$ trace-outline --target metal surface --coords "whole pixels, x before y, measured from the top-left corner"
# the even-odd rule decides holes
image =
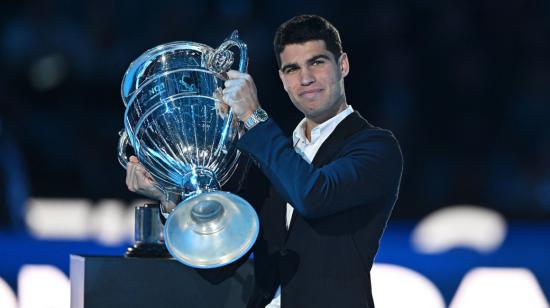
[[[135,208],[134,244],[125,251],[125,257],[134,258],[169,258],[170,254],[166,248],[163,238],[163,227],[160,218],[160,204],[145,204]]]
[[[247,67],[247,52],[246,47],[235,32],[216,49],[195,42],[173,42],[150,49],[132,63],[124,76],[121,88],[122,99],[126,107],[124,119],[125,131],[121,134],[118,147],[118,160],[125,168],[128,158],[126,147],[131,146],[139,160],[155,181],[158,188],[165,193],[181,195],[183,200],[170,214],[165,225],[164,234],[170,237],[164,241],[175,258],[181,262],[194,267],[215,267],[224,265],[245,254],[255,241],[259,229],[257,216],[252,207],[243,199],[228,193],[207,193],[219,190],[236,169],[239,152],[235,145],[241,131],[230,109],[226,111],[218,98],[224,84],[224,74],[234,62],[234,53],[228,49],[235,47],[239,50],[239,70],[245,72]],[[190,221],[198,222],[191,233],[187,227]],[[217,201],[197,204],[192,202],[209,199]]]
[[[242,256],[252,247],[258,234],[259,222],[254,209],[243,199],[235,195],[225,192],[218,191],[199,194],[180,204],[168,218],[164,230],[164,236],[167,247],[172,256],[181,262],[190,266],[200,268],[212,268],[229,264]],[[217,221],[198,222],[192,218],[191,210],[205,201],[216,201],[223,205],[223,212]]]
[[[134,238],[135,243],[159,244],[163,244],[163,228],[159,218],[159,214],[160,210],[158,204],[144,204],[146,205],[139,206],[135,208],[135,215]]]

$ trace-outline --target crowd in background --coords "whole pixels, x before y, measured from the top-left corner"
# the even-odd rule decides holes
[[[375,125],[391,129],[401,142],[405,163],[401,192],[394,215],[399,218],[418,218],[440,207],[455,204],[475,204],[493,208],[511,218],[550,218],[550,129],[546,128],[550,115],[550,1],[499,1],[489,0],[460,2],[416,1],[368,1],[359,3],[275,0],[263,1],[241,0],[234,1],[212,0],[138,2],[134,1],[79,1],[42,0],[5,4],[0,14],[0,158],[1,209],[17,209],[27,196],[53,197],[120,198],[129,200],[136,197],[126,190],[123,171],[116,159],[117,133],[123,126],[124,107],[120,98],[120,83],[127,66],[144,51],[161,43],[179,40],[197,41],[215,47],[236,28],[249,48],[249,72],[255,79],[261,103],[289,134],[300,116],[282,89],[272,48],[275,27],[295,14],[313,13],[325,16],[341,31],[344,49],[349,55],[351,70],[346,82],[349,103]]]

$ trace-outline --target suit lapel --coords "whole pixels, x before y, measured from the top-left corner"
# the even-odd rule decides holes
[[[356,111],[355,111],[344,119],[336,128],[321,146],[316,154],[312,163],[314,166],[319,167],[331,161],[341,147],[341,145],[347,138],[365,127],[373,127]]]
[[[333,159],[337,152],[348,137],[366,127],[371,127],[373,126],[356,111],[355,111],[338,124],[334,131],[331,134],[323,143],[316,154],[312,163],[316,167],[320,167],[326,164]],[[285,243],[296,220],[296,211],[293,211],[291,220],[285,239]],[[286,206],[285,208],[285,214],[286,212]]]

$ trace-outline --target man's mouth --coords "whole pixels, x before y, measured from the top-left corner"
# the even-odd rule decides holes
[[[317,94],[324,90],[322,89],[310,89],[303,91],[299,92],[299,96],[312,97],[316,95]]]

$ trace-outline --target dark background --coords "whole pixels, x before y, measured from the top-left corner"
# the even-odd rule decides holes
[[[374,124],[392,130],[401,142],[406,164],[395,218],[419,218],[438,208],[455,204],[474,204],[495,209],[510,218],[545,219],[550,218],[550,131],[546,126],[550,118],[550,1],[403,1],[330,2],[274,0],[258,2],[249,0],[225,1],[72,1],[52,0],[3,3],[0,18],[0,152],[2,223],[9,221],[7,208],[18,209],[27,196],[100,199],[111,198],[133,199],[138,197],[126,191],[123,171],[116,159],[117,132],[122,128],[124,107],[120,98],[120,83],[127,66],[144,51],[161,43],[178,40],[198,41],[216,48],[233,29],[238,29],[249,50],[249,73],[254,77],[262,105],[289,134],[301,118],[286,95],[279,80],[272,45],[273,34],[278,25],[296,14],[313,13],[323,15],[338,28],[350,60],[351,70],[346,82],[348,102]]]

